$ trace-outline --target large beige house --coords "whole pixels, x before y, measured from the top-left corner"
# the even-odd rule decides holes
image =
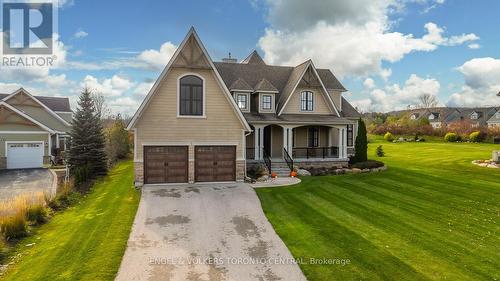
[[[0,94],[0,169],[11,169],[38,168],[48,164],[65,149],[65,140],[70,130],[70,124],[72,116],[68,98],[34,96],[21,87],[20,89],[10,94]]]
[[[128,125],[128,129],[134,132],[135,185],[189,182],[243,181],[247,166],[263,162],[272,170],[285,170],[295,166],[346,166],[353,151],[359,113],[341,96],[345,89],[329,69],[317,69],[312,61],[308,60],[296,66],[281,66],[267,65],[255,50],[242,62],[229,58],[219,62],[212,61],[194,29],[191,29],[176,51]]]

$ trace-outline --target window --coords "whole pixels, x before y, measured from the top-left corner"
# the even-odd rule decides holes
[[[308,141],[309,147],[319,147],[319,129],[314,127],[310,128],[309,127],[308,137]]]
[[[236,100],[239,108],[245,110],[249,109],[248,108],[248,96],[245,94],[237,94],[236,96]]]
[[[272,108],[272,96],[270,95],[262,95],[262,109],[267,110],[271,110]]]
[[[478,119],[479,116],[478,113],[474,113],[471,115],[471,119],[475,119],[473,120]]]
[[[179,87],[180,91],[179,96],[179,115],[184,116],[203,116],[203,80],[196,76],[192,75],[188,75],[181,78]]]
[[[306,91],[301,93],[301,111],[313,111],[313,93],[309,91]]]
[[[349,125],[347,125],[347,145],[348,147],[352,147],[353,145],[353,139],[354,141],[353,134],[353,125],[351,124]]]

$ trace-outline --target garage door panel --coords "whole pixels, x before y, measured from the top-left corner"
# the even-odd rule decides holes
[[[170,183],[182,183],[188,181],[188,146],[145,146],[144,151],[145,183],[153,184]]]
[[[235,168],[236,146],[197,146],[195,149],[195,180],[198,182],[223,181],[235,181]]]
[[[43,166],[44,147],[43,142],[21,142],[17,143],[7,143],[7,169],[39,168]]]

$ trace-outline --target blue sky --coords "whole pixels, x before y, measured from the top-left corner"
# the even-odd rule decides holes
[[[500,98],[495,96],[500,90],[500,35],[497,29],[500,24],[500,1],[408,0],[299,1],[247,0],[234,1],[123,1],[65,0],[59,10],[59,43],[57,51],[59,62],[55,68],[38,70],[21,70],[0,68],[0,92],[9,92],[20,86],[41,95],[70,96],[73,103],[82,87],[87,86],[106,95],[111,111],[133,114],[163,67],[190,27],[194,25],[213,60],[220,60],[230,52],[235,58],[244,59],[253,49],[257,49],[267,62],[272,64],[295,65],[312,58],[317,67],[330,68],[348,89],[347,98],[363,111],[386,111],[418,105],[418,97],[425,93],[436,96],[442,105],[463,106],[500,105]]]

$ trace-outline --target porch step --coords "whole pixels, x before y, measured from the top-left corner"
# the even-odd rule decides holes
[[[276,173],[278,176],[279,177],[288,177],[290,174],[290,170],[287,164],[282,162],[272,162],[271,167],[272,172]]]

